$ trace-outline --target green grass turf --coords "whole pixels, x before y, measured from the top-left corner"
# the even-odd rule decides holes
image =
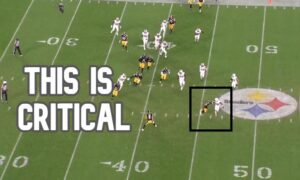
[[[65,44],[59,49],[59,44],[50,46],[36,41],[56,37],[62,40],[79,0],[65,1],[66,10],[63,15],[57,11],[57,1],[35,0],[17,35],[21,40],[24,57],[13,57],[9,48],[0,66],[0,76],[9,81],[9,104],[0,104],[1,119],[0,124],[0,174],[5,173],[3,179],[64,179],[73,152],[75,152],[68,174],[68,179],[110,179],[114,180],[126,179],[132,157],[133,159],[129,179],[188,179],[190,170],[195,134],[188,131],[188,96],[188,86],[229,86],[230,75],[235,72],[240,78],[239,88],[257,87],[260,58],[259,52],[251,54],[246,51],[246,45],[257,45],[260,49],[264,8],[220,6],[214,41],[211,47],[212,36],[217,9],[215,6],[206,7],[200,16],[194,8],[191,12],[186,6],[174,4],[171,12],[177,20],[175,31],[171,34],[167,33],[165,39],[177,45],[168,51],[168,59],[158,58],[156,50],[147,49],[146,53],[152,55],[156,62],[152,68],[144,73],[144,78],[140,87],[133,87],[127,82],[118,96],[113,101],[123,101],[125,122],[131,124],[133,130],[129,133],[114,133],[104,132],[82,133],[76,151],[73,151],[79,136],[77,132],[37,133],[23,133],[9,164],[6,163],[20,133],[16,127],[16,115],[17,105],[24,101],[34,101],[35,97],[27,95],[27,77],[23,82],[22,66],[27,65],[50,65],[57,51],[59,51],[54,64],[63,66],[74,65],[80,69],[80,93],[75,96],[67,96],[39,97],[38,102],[92,101],[92,97],[88,95],[88,66],[93,65],[102,65],[106,62],[114,71],[114,81],[123,71],[129,76],[137,71],[137,58],[145,52],[138,45],[142,44],[140,34],[146,27],[150,33],[150,40],[159,30],[161,21],[166,18],[170,9],[171,4],[128,3],[124,12],[121,31],[125,31],[129,36],[129,52],[123,51],[118,43],[119,37],[114,40],[110,48],[114,36],[109,33],[112,20],[121,16],[125,3],[88,1],[82,2],[66,38],[78,38],[77,46],[71,47]],[[222,179],[251,179],[254,127],[254,121],[235,118],[233,133],[198,133],[191,179],[217,180]],[[298,47],[300,27],[298,21],[300,14],[299,9],[267,8],[265,28],[264,45],[278,45],[278,54],[263,54],[260,87],[281,90],[299,100],[298,76],[299,58]],[[300,173],[296,171],[299,166],[299,113],[295,113],[280,120],[263,121],[257,123],[257,132],[254,171],[254,179],[260,179],[256,171],[261,167],[269,167],[272,171],[272,179],[299,179]],[[1,29],[0,52],[3,52],[30,2],[0,1],[0,18],[5,25]],[[213,118],[213,107],[210,107],[210,112],[200,118],[200,128],[228,128],[228,114],[220,112],[224,117],[224,121],[217,119],[208,119],[211,114]],[[154,112],[158,127],[148,127],[141,133],[139,128],[144,107]],[[193,95],[193,127],[196,126],[202,95],[201,90]],[[199,79],[198,65],[203,62],[207,65],[210,49],[212,48],[206,84]],[[235,164],[247,166],[248,177],[238,178],[233,176]],[[179,90],[177,75],[178,69],[183,69],[187,76],[187,83],[183,91]],[[16,168],[12,165],[18,156],[27,156],[30,162],[24,168]],[[165,67],[171,69],[170,78],[161,85],[158,81],[160,70]],[[198,26],[204,30],[200,43],[195,44],[193,40],[194,31]],[[226,91],[208,91],[203,96],[204,102],[222,94]],[[142,173],[136,171],[144,168],[143,162],[136,169],[137,163],[144,161],[149,163],[149,171]],[[126,167],[118,171],[110,166],[123,160]],[[93,100],[96,104],[103,101],[111,101],[111,97],[96,96]],[[111,161],[112,165],[104,165],[99,162]],[[135,153],[133,153],[138,133],[139,135]],[[22,160],[16,163],[21,166]],[[265,169],[262,175],[267,175]],[[4,171],[6,164],[8,168]],[[96,118],[93,114],[91,118]]]

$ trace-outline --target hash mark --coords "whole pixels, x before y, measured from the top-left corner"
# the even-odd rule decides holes
[[[162,6],[164,6],[164,3],[162,3]]]
[[[293,88],[291,88],[290,91],[293,92]]]
[[[11,106],[9,106],[8,109],[9,112],[11,110]]]
[[[163,115],[166,117],[169,115],[166,113]]]
[[[1,76],[0,79],[1,81],[3,78],[3,76]]]
[[[23,77],[22,80],[23,82],[25,79],[25,77]]]
[[[293,121],[293,119],[290,119],[290,123],[294,122]]]
[[[86,83],[89,84],[89,80],[87,80]]]
[[[238,6],[235,7],[238,8]]]
[[[131,116],[135,115],[134,114],[133,110],[131,113]]]
[[[176,118],[180,117],[179,116],[178,112],[176,115]]]
[[[14,76],[12,76],[11,78],[12,82],[14,80]]]
[[[171,84],[172,89],[174,86],[174,84]]]

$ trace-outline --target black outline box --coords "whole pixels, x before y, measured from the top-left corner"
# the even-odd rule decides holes
[[[233,88],[230,86],[190,86],[189,89],[189,131],[194,132],[232,132],[233,130],[233,106],[232,102],[233,96]],[[203,89],[201,90],[208,89],[226,89],[230,90],[230,125],[230,129],[192,129],[192,90],[194,89]]]

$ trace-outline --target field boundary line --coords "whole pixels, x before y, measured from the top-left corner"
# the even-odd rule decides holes
[[[14,154],[18,145],[19,145],[20,139],[22,138],[23,134],[23,132],[20,132],[17,140],[13,148],[12,152],[11,152],[8,160],[3,171],[2,172],[0,179],[1,180],[3,180],[3,178],[5,174],[9,164],[10,164],[12,157]],[[79,2],[73,15],[70,21],[66,31],[65,34],[64,39],[66,36],[66,35],[68,32],[71,26],[76,15],[80,5],[82,1],[83,0],[79,0]],[[61,43],[52,61],[51,65],[53,65],[55,63],[57,56],[61,49],[62,45],[65,42],[61,41]],[[39,99],[40,95],[41,94],[38,94],[35,99],[35,102]],[[30,115],[28,115],[26,119],[29,120]]]
[[[67,169],[64,176],[64,180],[66,180],[68,176],[69,172],[70,169],[73,162],[73,160],[77,151],[78,146],[82,135],[83,131],[80,131],[78,136],[74,147],[73,150],[71,157],[69,161]],[[105,60],[104,65],[106,65],[108,61],[109,56],[111,52],[115,39],[117,35],[115,33],[111,43],[108,53]],[[127,3],[126,1],[122,11],[120,18],[121,23],[122,22],[123,16],[124,16],[127,5]],[[92,96],[91,101],[94,101],[94,96]]]
[[[265,27],[266,15],[266,11],[267,9],[265,5],[264,10],[263,19],[262,30],[260,50],[260,61],[259,65],[258,80],[258,88],[260,88],[261,78],[262,64],[264,45],[264,41]],[[254,171],[255,165],[256,149],[257,131],[257,125],[258,123],[256,119],[255,121],[254,129],[253,142],[252,160],[251,171],[251,180],[254,180]]]
[[[218,18],[219,10],[219,6],[217,6],[213,31],[212,38],[210,45],[209,55],[208,58],[207,67],[208,69],[210,64],[212,52],[214,41],[214,37],[215,35]],[[197,143],[198,137],[198,133],[200,132],[196,132],[194,140],[191,162],[189,172],[188,180],[191,180],[192,178],[192,174],[194,162],[195,155]],[[200,124],[201,118],[201,107],[198,114],[197,125],[197,129],[198,129]],[[202,104],[203,104],[205,92],[205,89],[203,89],[202,94],[200,105],[200,108]],[[208,71],[204,81],[204,86],[206,86],[207,79],[208,75]]]
[[[9,42],[2,54],[0,58],[0,64],[3,60],[3,59],[7,52],[9,47],[15,38],[16,35],[24,21],[27,16],[28,13],[31,8],[32,4],[33,4],[34,0],[31,0],[31,1],[26,10],[21,20],[16,29]]]
[[[139,140],[140,135],[141,131],[141,127],[143,122],[144,116],[144,114],[142,114],[142,117],[138,128],[138,132],[136,138],[133,150],[131,157],[131,158],[128,171],[126,178],[126,180],[129,180],[130,175],[135,154]],[[155,75],[157,68],[157,67],[159,63],[160,56],[158,53],[158,56],[156,60],[156,64],[154,69],[153,72],[150,85],[148,91],[147,96],[144,107],[143,112],[145,112],[148,105],[148,103],[151,92],[153,86],[152,86]],[[172,3],[169,10],[168,14],[168,18],[170,16],[173,8],[173,3]],[[163,39],[162,40],[163,42]]]

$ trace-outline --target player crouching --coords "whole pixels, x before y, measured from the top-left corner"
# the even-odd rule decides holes
[[[136,86],[140,85],[142,78],[142,74],[141,73],[137,73],[133,75],[129,78],[128,79],[129,81],[131,77],[133,80],[133,84]]]
[[[153,57],[149,56],[148,55],[146,59],[147,67],[148,71],[150,68],[154,63],[154,61]]]
[[[210,104],[211,106],[212,102],[210,101],[206,103],[205,103],[201,109],[200,111],[200,115],[201,115],[208,112],[208,108]]]
[[[120,40],[122,48],[124,48],[128,53],[128,35],[124,32],[121,36],[121,40]]]
[[[114,86],[112,93],[112,97],[117,97],[119,94],[120,89],[121,90],[120,86],[121,87],[119,83],[117,82]]]
[[[168,79],[168,75],[170,74],[170,70],[165,67],[165,68],[161,70],[160,79],[159,83],[160,82],[161,84],[163,80],[164,81]]]
[[[144,129],[145,129],[147,125],[155,125],[153,126],[157,127],[157,125],[154,120],[153,114],[148,110],[148,111],[145,117],[146,121],[146,123],[144,124],[142,129],[140,130],[144,131]]]
[[[143,56],[140,56],[138,60],[139,62],[139,69],[142,74],[144,70],[145,66],[146,68],[147,61],[146,63],[147,56],[145,55],[141,55]]]

